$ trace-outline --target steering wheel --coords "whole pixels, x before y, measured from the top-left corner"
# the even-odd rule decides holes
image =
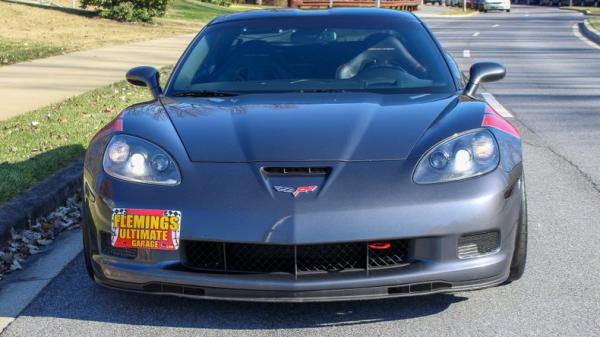
[[[370,47],[345,64],[341,65],[336,72],[337,79],[347,79],[356,76],[367,68],[375,65],[386,64],[390,67],[401,68],[406,72],[418,77],[422,77],[427,74],[427,69],[421,65],[398,39],[392,36],[388,36],[369,46]]]
[[[356,76],[354,78],[364,81],[367,87],[381,85],[390,86],[388,85],[398,86],[399,80],[408,72],[399,66],[390,64],[379,64],[374,62],[372,63],[366,63]]]

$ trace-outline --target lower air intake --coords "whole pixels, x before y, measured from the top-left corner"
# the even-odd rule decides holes
[[[458,243],[458,257],[462,259],[472,258],[493,253],[499,249],[500,242],[498,230],[497,231],[489,232],[467,235],[460,237]]]
[[[132,259],[136,258],[138,252],[136,248],[121,248],[113,247],[111,243],[111,234],[107,232],[100,232],[100,242],[101,244],[100,248],[103,254],[104,254],[121,258]]]
[[[410,262],[409,253],[409,240],[392,240],[386,242],[386,249],[372,249],[370,242],[354,242],[307,245],[291,245],[257,244],[200,241],[182,241],[182,259],[184,265],[195,270],[224,273],[282,273],[296,275],[316,273],[350,271],[366,271],[384,268],[399,267],[406,265]]]

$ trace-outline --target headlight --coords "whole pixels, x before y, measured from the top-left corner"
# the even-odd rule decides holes
[[[485,174],[493,170],[497,167],[499,160],[498,146],[494,137],[490,131],[483,129],[482,129],[461,134],[450,138],[435,146],[423,156],[417,165],[413,178],[416,184],[427,184],[452,181],[464,179]]]
[[[137,137],[125,135],[116,135],[111,140],[106,149],[103,159],[103,167],[105,172],[113,177],[128,181],[134,182],[165,185],[177,185],[181,180],[179,171],[177,165],[167,153],[156,145]]]

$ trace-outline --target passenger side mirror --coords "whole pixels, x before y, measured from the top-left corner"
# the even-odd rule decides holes
[[[473,97],[477,90],[480,83],[484,83],[498,81],[504,78],[506,74],[506,70],[505,66],[499,63],[493,62],[478,62],[480,63],[473,64],[470,69],[470,75],[469,80],[464,90],[463,94],[467,96]]]
[[[132,84],[138,86],[149,87],[154,97],[158,98],[162,91],[159,80],[160,80],[160,76],[159,72],[156,68],[149,66],[141,66],[130,69],[127,73],[126,76],[127,81]]]

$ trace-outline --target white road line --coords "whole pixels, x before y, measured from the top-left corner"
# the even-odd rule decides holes
[[[491,27],[495,28],[501,26],[498,24],[496,24]]]
[[[513,118],[514,116],[500,103],[497,100],[491,93],[481,93],[481,95],[490,106],[503,117],[506,118]]]
[[[480,32],[475,32],[475,34],[474,32],[472,36],[475,37],[479,36],[480,34]]]
[[[573,31],[573,34],[582,41],[591,47],[596,49],[600,49],[600,46],[589,40],[580,33],[579,29],[578,24],[574,24],[572,27]]]
[[[471,57],[471,53],[470,50],[466,49],[467,50],[463,50],[463,57],[465,58],[469,58]]]

